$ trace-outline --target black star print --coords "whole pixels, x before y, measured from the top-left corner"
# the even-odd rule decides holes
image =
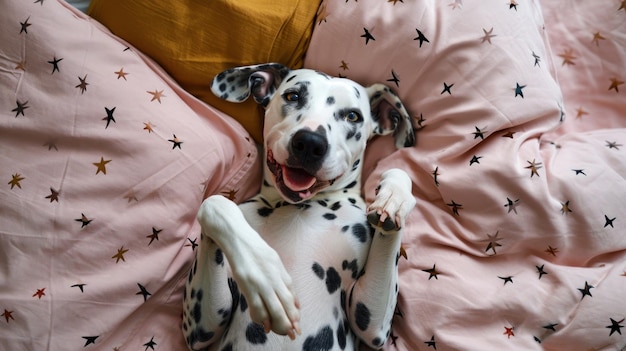
[[[509,5],[509,9],[515,9],[517,12],[517,5],[518,5],[515,1],[511,1],[511,3]]]
[[[458,204],[454,202],[456,201],[453,201],[449,204],[446,205],[449,206],[452,208],[452,212],[456,215],[459,216],[459,210],[461,210],[463,209],[462,204]]]
[[[421,112],[418,120],[417,118],[418,127],[419,129],[423,129],[425,126],[424,127],[424,122],[427,120],[423,118],[423,114]]]
[[[612,218],[609,218],[606,214],[605,217],[605,221],[604,228],[605,228],[610,225],[613,229],[614,227],[613,221],[617,218],[616,217]]]
[[[392,72],[392,78],[391,78],[386,81],[390,82],[392,82],[397,86],[395,87],[399,87],[399,81],[398,77],[397,77],[395,72],[392,69],[391,74]]]
[[[484,140],[484,134],[488,132],[486,130],[482,130],[476,126],[475,127],[475,132],[472,132],[473,136],[474,134],[474,139],[481,138],[481,140]],[[484,127],[483,129],[485,129]]]
[[[498,276],[498,278],[503,280],[504,281],[504,285],[505,285],[510,282],[511,283],[513,283],[513,276],[509,276],[503,277]]]
[[[534,59],[534,66],[539,66],[540,64],[540,56],[538,56],[538,55],[534,53],[534,52],[533,50],[532,55]]]
[[[444,86],[443,90],[441,91],[440,95],[444,94],[446,92],[450,95],[452,95],[451,90],[451,89],[454,85],[454,83],[449,85],[445,82],[443,82]]]
[[[55,55],[53,58],[53,60],[49,61],[47,61],[48,63],[53,65],[52,72],[51,74],[54,74],[55,70],[56,71],[60,73],[60,72],[58,64],[64,58],[57,59]]]
[[[43,6],[44,0],[35,0],[34,4],[35,3],[41,3],[42,7]]]
[[[50,200],[50,203],[55,202],[53,201],[59,202],[58,199],[60,192],[56,190],[51,187],[50,189],[51,193],[51,194],[45,197],[45,198]]]
[[[151,296],[151,293],[147,291],[145,287],[139,283],[137,283],[138,287],[139,287],[140,291],[135,294],[138,295],[143,295],[144,301],[144,302],[147,301],[148,296]]]
[[[441,184],[438,181],[438,177],[440,174],[438,172],[438,167],[436,167],[434,171],[432,173],[434,181],[436,186],[438,187]]]
[[[582,288],[578,288],[582,295],[581,300],[585,298],[584,297],[588,295],[588,296],[592,297],[592,295],[590,292],[591,289],[595,287],[590,285],[589,285],[587,281],[585,281],[585,287],[581,289]]]
[[[80,289],[81,293],[84,293],[84,286],[87,284],[80,283],[78,284],[76,284],[69,286],[73,288],[74,287],[78,287]]]
[[[368,30],[369,29],[363,28],[364,30],[364,34],[360,36],[364,38],[365,38],[366,42],[365,41],[366,45],[369,43],[369,40],[374,40],[375,42],[375,38],[372,35]]]
[[[548,324],[542,327],[545,329],[546,329],[556,332],[556,326],[559,324],[552,323]]]
[[[516,215],[517,213],[516,206],[517,206],[520,200],[518,199],[514,200],[514,201],[507,197],[507,204],[504,205],[504,207],[508,207],[508,212],[506,213],[510,213],[512,210]]]
[[[24,32],[24,33],[28,34],[27,28],[32,24],[30,23],[28,23],[30,16],[23,22],[20,22],[21,27],[20,34]]]
[[[149,242],[148,246],[155,240],[159,240],[158,234],[163,230],[161,229],[157,229],[153,227],[152,228],[152,234],[145,237],[150,238],[150,242]]]
[[[80,82],[79,84],[75,86],[75,88],[79,88],[81,90],[81,94],[83,94],[86,90],[87,88],[88,87],[86,86],[90,84],[86,82],[87,75],[85,75],[84,78],[78,77],[78,78]]]
[[[610,149],[614,149],[619,150],[619,146],[620,147],[623,145],[617,143],[616,141],[612,142],[606,141],[607,145],[606,146]]]
[[[95,344],[96,339],[100,336],[82,336],[82,338],[86,339],[86,342],[84,346],[85,347],[91,344]]]
[[[480,164],[479,160],[481,160],[479,159],[484,157],[482,156],[480,156],[474,155],[470,161],[469,165],[471,166],[472,165],[475,163]]]
[[[430,269],[421,270],[424,272],[429,273],[429,277],[428,280],[432,280],[430,279],[434,277],[437,281],[438,279],[438,274],[440,274],[440,272],[436,270],[436,265],[432,265],[434,266]]]
[[[149,350],[147,349],[149,348],[155,351],[154,346],[158,345],[157,344],[153,339],[154,339],[154,335],[150,340],[150,341],[142,345],[146,347],[145,350]]]
[[[106,124],[105,129],[107,129],[111,121],[115,123],[116,123],[116,121],[113,115],[114,111],[115,111],[116,107],[114,107],[111,109],[105,107],[105,112],[106,110],[107,116],[103,118],[102,119],[102,120],[106,120]]]
[[[194,249],[198,246],[197,242],[196,244],[197,238],[195,238],[192,240],[189,238],[186,239],[191,243],[184,246],[191,246],[193,251],[194,250],[196,250]]]
[[[526,86],[527,85],[520,86],[519,83],[516,83],[515,93],[515,97],[520,96],[524,99],[523,90]]]
[[[419,42],[419,47],[421,48],[423,43],[425,42],[429,43],[429,41],[420,30],[416,29],[418,36],[413,39],[414,40],[418,40]]]
[[[16,119],[20,114],[25,117],[24,110],[30,107],[28,105],[27,107],[28,101],[23,102],[23,103],[18,100],[16,100],[17,107],[11,110],[11,111],[16,113],[15,115]]]
[[[539,275],[539,279],[541,279],[543,275],[545,275],[549,273],[545,272],[544,267],[546,265],[542,265],[540,266],[536,266],[537,272]]]
[[[577,175],[581,174],[586,176],[585,172],[584,174],[584,169],[573,169],[571,170],[575,172],[575,175]]]
[[[436,344],[434,334],[429,341],[424,342],[427,346],[428,347],[434,347],[432,348],[436,349]]]
[[[622,319],[619,321],[617,321],[612,318],[610,318],[611,324],[610,326],[606,326],[606,328],[612,329],[610,331],[609,337],[610,336],[615,332],[617,332],[621,335],[622,335],[621,330],[624,326],[620,324],[626,319]]]
[[[82,228],[88,225],[92,222],[93,219],[88,219],[82,212],[81,214],[81,218],[77,219],[74,220],[81,223],[81,228]]]
[[[171,149],[175,149],[177,146],[180,150],[183,142],[178,139],[174,133],[173,135],[173,139],[169,139],[168,141],[173,143],[173,148]]]
[[[397,346],[396,341],[398,339],[398,335],[397,337],[393,332],[393,331],[390,333],[391,345],[396,346]]]

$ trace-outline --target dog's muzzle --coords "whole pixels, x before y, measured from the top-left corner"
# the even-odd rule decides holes
[[[266,162],[269,169],[275,177],[276,187],[287,200],[296,203],[310,198],[321,189],[333,184],[336,178],[331,180],[324,180],[318,179],[315,175],[321,167],[324,159],[329,151],[329,146],[323,128],[319,128],[322,130],[314,132],[308,129],[304,129],[300,130],[294,134],[289,144],[289,156],[285,164],[280,164],[274,159],[272,150],[268,148]]]

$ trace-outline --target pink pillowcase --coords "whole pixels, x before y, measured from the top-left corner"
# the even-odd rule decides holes
[[[260,176],[255,146],[244,129],[231,119],[191,97],[150,60],[112,35],[96,22],[61,1],[18,2],[8,1],[0,13],[0,136],[0,262],[0,343],[5,350],[74,350],[89,346],[104,350],[121,349],[143,349],[152,342],[161,349],[180,350],[184,348],[180,326],[182,290],[200,233],[194,217],[202,200],[207,194],[223,193],[237,201],[245,199],[258,189]]]

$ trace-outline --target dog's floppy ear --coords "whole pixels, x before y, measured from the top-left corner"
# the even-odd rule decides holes
[[[238,67],[227,70],[220,73],[213,79],[211,86],[212,92],[217,96],[225,100],[232,102],[242,102],[248,98],[251,94],[257,103],[266,106],[286,75],[290,72],[289,68],[281,64],[275,63],[264,64]]]
[[[399,148],[414,146],[416,141],[414,130],[413,121],[399,98],[393,90],[385,85],[380,84],[374,84],[366,88],[369,97],[374,124],[373,135],[387,135],[393,133],[396,147]]]

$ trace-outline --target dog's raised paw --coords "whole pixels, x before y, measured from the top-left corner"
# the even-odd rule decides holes
[[[385,232],[397,231],[404,226],[405,220],[409,213],[414,207],[416,202],[412,194],[412,182],[408,175],[403,171],[399,169],[391,169],[384,172],[381,177],[381,181],[376,191],[376,196],[374,201],[368,208],[367,220],[370,224],[381,229]]]

